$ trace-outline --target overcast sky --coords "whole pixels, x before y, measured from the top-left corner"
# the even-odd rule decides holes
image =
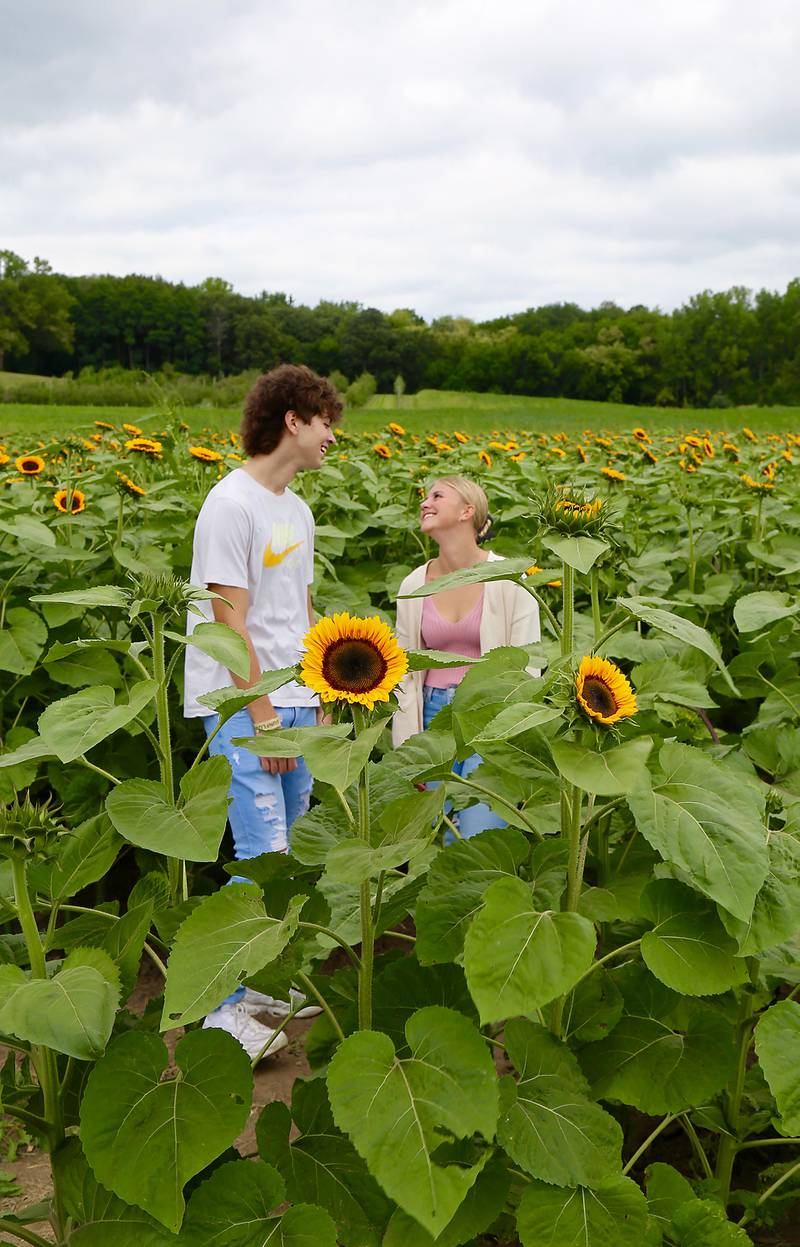
[[[555,301],[674,307],[698,291],[741,285],[782,289],[800,270],[800,3],[794,0],[448,0],[4,0],[0,2],[0,248],[44,257],[65,274],[145,272],[191,283],[221,275],[243,293],[283,290],[303,302],[349,299],[380,308],[413,307],[427,318],[447,313],[483,318]]]

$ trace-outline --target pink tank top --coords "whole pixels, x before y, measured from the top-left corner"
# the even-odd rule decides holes
[[[466,616],[455,622],[443,618],[436,607],[433,597],[425,597],[423,605],[421,627],[421,643],[424,648],[460,654],[466,657],[481,657],[480,630],[483,606],[483,590],[481,596],[473,609]],[[460,683],[469,668],[462,666],[458,667],[427,671],[424,682],[428,687],[443,688]]]

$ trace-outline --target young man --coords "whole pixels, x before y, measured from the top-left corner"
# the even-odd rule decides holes
[[[205,586],[225,599],[200,603],[206,619],[226,623],[244,638],[250,654],[250,674],[243,680],[192,645],[186,648],[185,716],[202,717],[209,736],[220,720],[196,699],[203,694],[232,683],[246,689],[260,678],[261,672],[293,665],[300,657],[303,638],[313,622],[310,587],[313,579],[314,521],[308,505],[288,487],[299,471],[319,468],[335,439],[333,428],[341,413],[341,404],[333,385],[304,366],[282,365],[259,378],[245,400],[241,435],[247,461],[218,482],[210,491],[197,517],[190,583]],[[268,732],[274,726],[312,726],[321,716],[317,696],[294,681],[231,717],[212,740],[208,752],[226,756],[232,767],[230,818],[236,859],[246,859],[268,851],[287,851],[290,825],[308,808],[312,780],[302,759],[260,757],[231,743],[235,738]],[[268,1055],[286,1045],[286,1037],[254,1019],[263,1010],[282,1017],[299,1003],[297,992],[291,1005],[242,987],[205,1018],[204,1027],[221,1027],[234,1035],[254,1060],[274,1035]],[[189,631],[202,620],[189,616]],[[320,1011],[311,1006],[299,1016]]]

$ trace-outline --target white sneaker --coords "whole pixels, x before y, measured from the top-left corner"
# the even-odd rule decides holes
[[[233,1004],[224,1004],[207,1015],[203,1023],[203,1029],[219,1028],[228,1032],[241,1044],[252,1061],[261,1056],[271,1056],[287,1046],[288,1041],[284,1032],[277,1033],[272,1029],[255,1020],[242,1002]]]
[[[290,1002],[280,1000],[245,986],[245,993],[241,1006],[252,1016],[264,1012],[278,1018],[283,1018],[288,1016],[290,1012],[294,1011],[293,1017],[306,1018],[316,1016],[322,1012],[321,1007],[315,1004],[307,1005],[302,1004],[307,998],[304,994],[294,988],[290,988]]]

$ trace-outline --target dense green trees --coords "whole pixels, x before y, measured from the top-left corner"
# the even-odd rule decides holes
[[[410,308],[387,313],[352,302],[323,301],[311,308],[282,293],[238,294],[226,280],[214,276],[193,287],[148,275],[60,277],[38,258],[30,265],[10,251],[0,251],[0,365],[13,370],[54,375],[85,368],[172,369],[190,374],[229,375],[269,367],[282,360],[301,361],[353,383],[366,372],[375,377],[379,391],[390,393],[399,374],[411,394],[421,388],[486,391],[670,405],[800,403],[800,280],[791,281],[784,293],[735,287],[725,292],[696,294],[672,314],[638,305],[626,310],[610,302],[588,311],[570,303],[549,305],[480,323],[450,315],[427,323]]]

